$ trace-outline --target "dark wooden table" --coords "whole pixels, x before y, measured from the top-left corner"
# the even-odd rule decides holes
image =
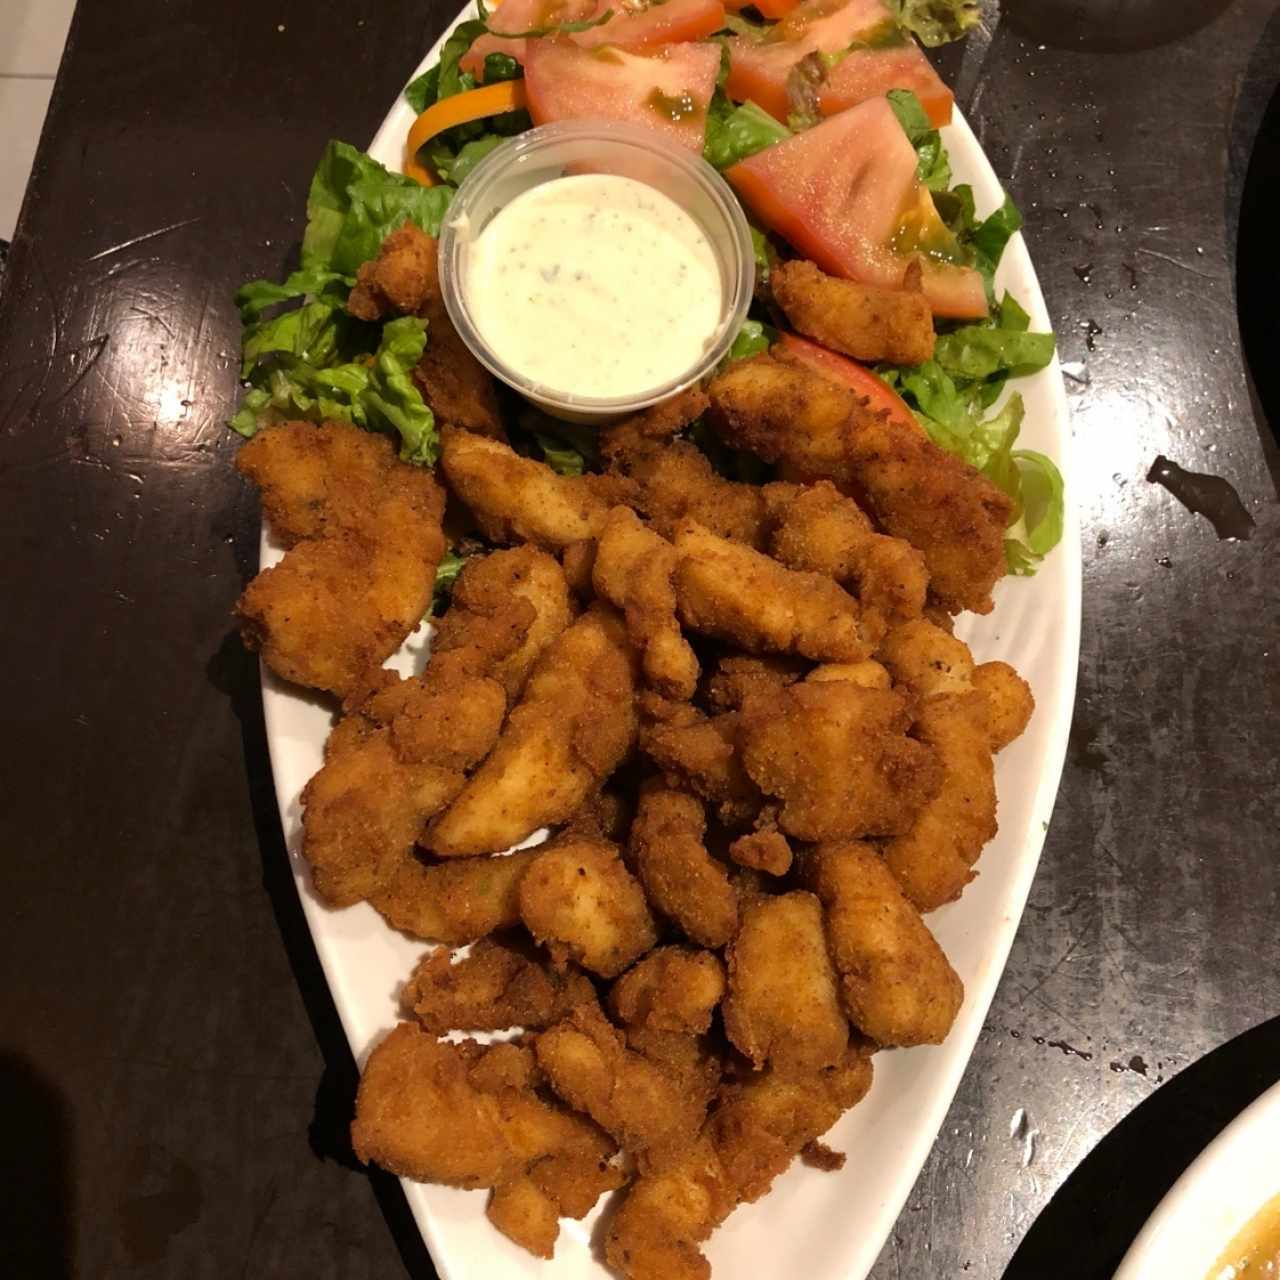
[[[275,815],[254,663],[232,636],[228,608],[255,565],[258,509],[229,464],[236,443],[222,425],[236,396],[236,283],[283,270],[300,232],[306,181],[328,136],[364,143],[448,15],[448,4],[85,0],[72,29],[0,304],[0,563],[6,734],[0,810],[5,880],[0,913],[0,1083],[5,1171],[0,1273],[17,1277],[425,1277],[434,1274],[394,1183],[356,1166],[345,1138],[355,1075],[294,898]],[[1273,425],[1280,422],[1276,310],[1280,111],[1259,131],[1280,70],[1280,24],[1274,0],[1179,4],[1023,0],[942,61],[996,166],[1020,203],[1069,374],[1086,563],[1084,648],[1070,757],[1037,883],[986,1029],[939,1141],[874,1274],[878,1277],[1107,1275],[1156,1199],[1220,1125],[1280,1074],[1280,608],[1275,430],[1245,368],[1237,303]],[[1258,526],[1251,541],[1218,541],[1212,526],[1145,478],[1158,454],[1232,482]]]

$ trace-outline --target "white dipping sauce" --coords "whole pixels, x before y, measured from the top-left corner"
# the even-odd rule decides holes
[[[580,396],[607,398],[638,394],[678,378],[696,364],[710,345],[722,314],[722,279],[715,253],[700,225],[668,197],[645,183],[615,175],[594,174],[562,177],[527,190],[496,214],[471,246],[463,287],[473,323],[496,357],[525,378],[549,390]]]

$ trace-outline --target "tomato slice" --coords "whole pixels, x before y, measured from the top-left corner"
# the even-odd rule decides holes
[[[504,53],[523,64],[526,42],[524,38],[513,39],[502,36],[503,32],[522,32],[580,21],[590,17],[596,8],[596,0],[503,0],[502,4],[489,15],[490,34],[480,36],[460,60],[460,68],[479,78],[483,70],[484,58],[490,53]]]
[[[888,412],[890,421],[918,433],[919,423],[910,409],[898,394],[874,372],[846,357],[818,344],[790,333],[783,333],[774,347],[779,354],[804,364],[830,380],[842,383],[870,401],[872,408]]]
[[[736,35],[727,41],[730,52],[730,71],[725,90],[736,101],[752,100],[784,123],[792,109],[786,89],[791,72],[805,56],[814,53],[845,56],[829,70],[819,93],[819,111],[827,116],[898,87],[915,91],[935,127],[950,123],[953,98],[916,43],[897,28],[883,0],[808,0],[790,9],[765,40],[757,44]],[[857,42],[869,47],[850,49]]]
[[[685,43],[665,46],[650,56],[606,46],[584,49],[564,39],[530,39],[526,50],[525,79],[529,110],[535,125],[561,120],[600,119],[621,120],[651,128],[672,140],[700,153],[703,144],[707,111],[715,87],[720,61],[718,45]]]
[[[593,17],[612,9],[615,16],[604,24],[573,35],[574,42],[588,48],[607,44],[630,50],[648,49],[662,44],[697,41],[720,30],[724,26],[725,12],[724,0],[663,0],[653,3],[642,0],[596,0]]]
[[[876,98],[833,116],[814,127],[767,148],[729,168],[725,176],[761,220],[829,274],[890,288],[901,288],[906,267],[915,259],[921,263],[924,291],[936,315],[973,319],[987,314],[984,284],[976,271],[942,259],[953,246],[916,174],[917,157],[886,98]]]

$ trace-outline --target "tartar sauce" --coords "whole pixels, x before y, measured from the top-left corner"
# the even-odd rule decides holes
[[[617,175],[590,174],[557,178],[524,192],[496,214],[473,243],[463,285],[473,323],[496,357],[528,380],[550,391],[600,398],[637,395],[681,376],[701,358],[712,340],[721,318],[723,285],[715,252],[699,224],[668,197],[645,183]]]

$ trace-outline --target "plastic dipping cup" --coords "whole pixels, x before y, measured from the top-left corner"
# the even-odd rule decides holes
[[[442,294],[452,323],[473,354],[493,374],[549,414],[569,421],[603,424],[665,400],[698,382],[723,359],[745,319],[754,286],[754,256],[749,229],[740,206],[725,182],[699,155],[671,145],[642,127],[605,121],[585,121],[544,125],[511,139],[491,152],[462,183],[448,210],[439,240],[439,264]],[[607,397],[579,395],[530,380],[492,348],[475,322],[468,301],[467,280],[475,242],[497,213],[526,191],[559,178],[585,174],[607,174],[631,178],[654,188],[690,216],[702,231],[716,259],[720,278],[720,314],[700,356],[676,376],[626,395]],[[545,340],[557,341],[554,331]]]

